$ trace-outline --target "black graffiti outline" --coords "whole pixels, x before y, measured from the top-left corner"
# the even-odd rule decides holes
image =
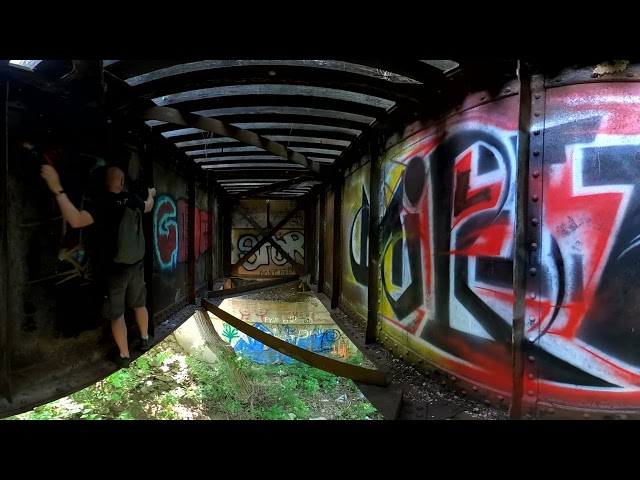
[[[364,186],[362,184],[362,193],[361,206],[356,213],[350,229],[349,242],[349,249],[351,269],[355,279],[360,285],[368,286],[368,256],[366,252],[368,251],[368,232],[366,228],[369,224],[370,212],[370,202]],[[359,262],[355,259],[353,249],[353,243],[354,232],[359,215],[361,215],[360,224],[360,258]]]

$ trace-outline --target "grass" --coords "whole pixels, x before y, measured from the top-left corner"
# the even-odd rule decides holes
[[[186,355],[172,342],[164,341],[132,363],[128,369],[122,369],[91,386],[68,396],[21,414],[6,418],[6,420],[186,420],[190,419],[211,420],[305,420],[321,418],[335,420],[381,420],[381,416],[360,392],[352,381],[309,366],[303,363],[262,365],[237,357],[210,364],[201,360],[197,354]]]

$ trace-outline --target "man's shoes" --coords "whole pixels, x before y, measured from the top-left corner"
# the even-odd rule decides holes
[[[117,350],[113,350],[108,354],[108,358],[115,364],[120,368],[128,368],[132,361],[132,359],[130,358],[125,358],[121,357],[119,351]]]
[[[148,351],[153,345],[154,339],[150,334],[147,339],[141,338],[140,339],[138,345],[138,349],[142,351]]]

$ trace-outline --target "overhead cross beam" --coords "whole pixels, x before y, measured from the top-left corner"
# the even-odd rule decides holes
[[[304,204],[300,201],[296,207],[292,210],[274,227],[268,231],[255,221],[240,204],[237,205],[238,209],[243,217],[248,220],[263,238],[259,240],[253,248],[248,252],[235,264],[231,268],[232,274],[236,272],[240,265],[248,258],[260,249],[265,242],[270,242],[275,249],[291,264],[296,274],[301,276],[305,274],[304,270],[304,266],[299,264],[292,258],[286,252],[272,237],[300,211],[304,208]]]
[[[235,194],[229,195],[233,198],[239,199],[248,197],[255,196],[265,193],[271,192],[277,190],[296,184],[309,180],[304,176],[299,176],[294,178],[286,180],[255,188]]]
[[[253,132],[239,128],[216,119],[178,110],[174,108],[155,106],[143,110],[140,114],[141,118],[147,120],[159,120],[192,128],[196,128],[223,136],[235,139],[247,145],[255,146],[287,160],[301,165],[307,168],[311,174],[320,174],[320,165],[310,160],[302,154],[289,149],[280,143],[272,141]]]

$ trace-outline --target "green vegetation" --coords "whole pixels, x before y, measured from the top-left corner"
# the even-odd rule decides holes
[[[184,355],[175,342],[165,341],[156,346],[125,369],[120,370],[94,385],[73,394],[19,415],[7,418],[7,420],[147,420],[176,420],[180,419],[213,420],[306,420],[310,419],[349,420],[382,420],[381,416],[360,392],[352,381],[300,363],[271,365],[260,365],[243,358],[222,359],[213,364],[202,361],[199,355]]]

